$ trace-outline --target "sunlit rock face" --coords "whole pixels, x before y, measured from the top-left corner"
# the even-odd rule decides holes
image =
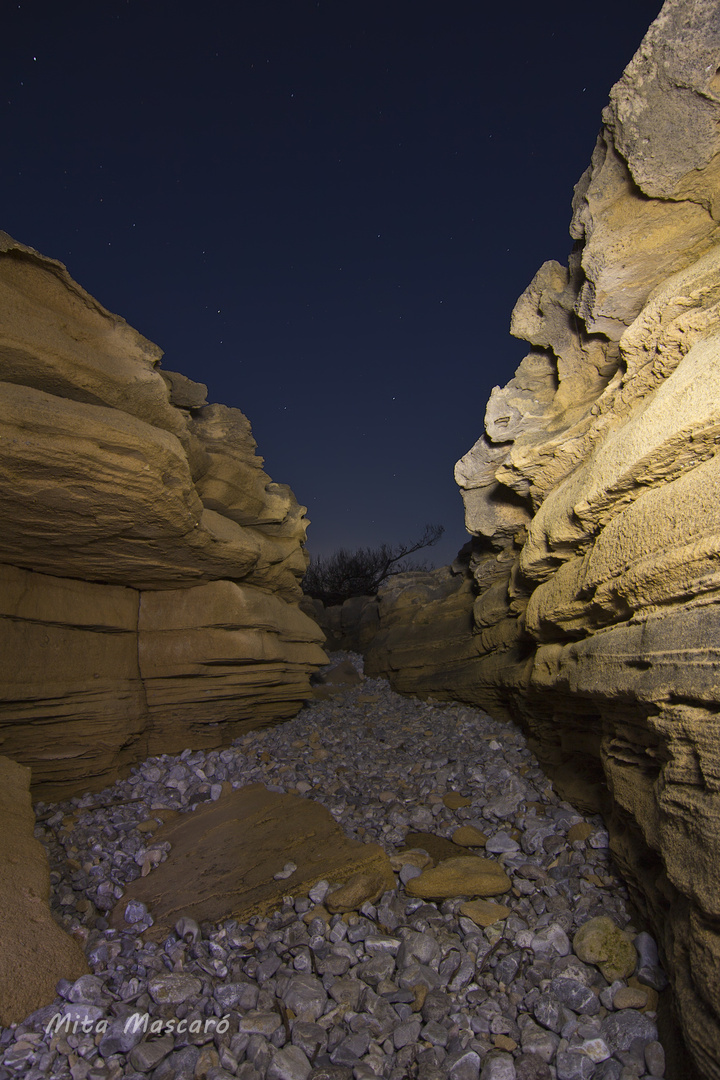
[[[239,410],[206,403],[206,387],[160,368],[161,351],[85,292],[60,264],[0,234],[0,504],[0,643],[4,691],[0,705],[0,743],[3,753],[32,768],[34,793],[53,798],[102,787],[149,753],[225,745],[245,729],[294,715],[309,692],[309,676],[325,659],[317,626],[298,608],[305,565],[305,512],[287,486],[273,483],[262,468],[248,420]]]
[[[575,189],[571,230],[575,242],[567,267],[545,263],[515,307],[511,330],[531,347],[509,385],[494,390],[487,408],[485,432],[456,468],[469,531],[477,537],[470,570],[474,579],[473,631],[459,651],[467,659],[448,692],[523,723],[537,753],[567,798],[606,813],[617,858],[663,948],[688,1046],[701,1076],[720,1078],[720,456],[720,3],[714,0],[668,0],[611,96],[591,165]],[[404,645],[399,647],[400,606],[380,600],[380,627],[368,664],[412,693],[436,693],[441,680],[421,604],[415,614],[406,598]]]

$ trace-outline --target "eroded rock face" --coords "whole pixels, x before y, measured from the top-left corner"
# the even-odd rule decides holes
[[[309,674],[325,661],[319,629],[298,607],[304,570],[305,511],[285,485],[274,484],[263,470],[247,419],[238,410],[206,403],[206,387],[158,367],[162,352],[86,293],[62,266],[0,233],[0,492],[4,516],[0,533],[0,643],[7,691],[0,706],[0,739],[5,753],[32,767],[34,792],[53,799],[103,786],[147,754],[223,745],[249,727],[294,715],[309,692]]]
[[[510,383],[490,396],[484,435],[456,467],[469,531],[477,537],[468,573],[475,596],[461,590],[474,630],[453,654],[461,667],[448,680],[442,632],[432,639],[424,605],[412,606],[411,594],[379,601],[380,629],[368,659],[368,673],[388,672],[399,689],[422,694],[444,693],[485,705],[494,715],[519,719],[565,798],[606,813],[615,853],[639,905],[662,942],[685,1037],[702,1076],[720,1078],[720,931],[720,654],[720,470],[720,5],[714,0],[668,0],[611,96],[592,163],[576,187],[571,232],[576,242],[567,268],[546,262],[514,309],[511,332],[529,343],[530,351]],[[450,598],[438,607],[438,628],[445,627]]]
[[[3,826],[0,836],[0,864],[3,868],[0,880],[0,913],[3,929],[0,947],[0,1023],[4,1027],[20,1022],[31,1013],[54,1001],[56,984],[60,978],[75,980],[89,972],[81,945],[58,925],[50,911],[50,871],[46,854],[40,842],[34,838],[35,818],[29,792],[30,770],[3,756],[0,760],[0,816]]]

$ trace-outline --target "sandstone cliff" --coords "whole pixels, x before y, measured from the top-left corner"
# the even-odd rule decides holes
[[[299,581],[306,567],[304,511],[287,486],[273,483],[262,468],[247,419],[236,409],[206,404],[206,387],[160,368],[161,351],[85,292],[59,263],[0,234],[0,499],[4,510],[0,540],[0,642],[4,691],[0,709],[0,746],[4,754],[32,767],[34,792],[50,799],[103,786],[147,754],[226,744],[247,728],[294,715],[309,692],[309,674],[325,661],[317,626],[299,610]]]
[[[30,770],[0,755],[0,814],[3,826],[0,836],[0,914],[3,930],[0,946],[0,1024],[4,1027],[20,1022],[53,999],[57,981],[62,978],[77,979],[90,971],[79,942],[64,931],[52,916],[49,903],[51,888],[50,873],[46,853],[40,841],[34,838],[35,818],[29,790]]]
[[[592,162],[574,190],[569,266],[546,262],[516,305],[510,330],[531,347],[511,382],[491,393],[482,437],[456,467],[469,531],[477,538],[467,580],[440,595],[437,577],[380,598],[380,630],[367,660],[370,673],[389,673],[396,687],[407,692],[460,697],[523,724],[538,754],[566,798],[606,813],[615,853],[640,907],[662,944],[687,1042],[702,1076],[720,1078],[720,652],[720,4],[715,0],[668,0],[612,94]],[[474,632],[455,634],[464,617]]]

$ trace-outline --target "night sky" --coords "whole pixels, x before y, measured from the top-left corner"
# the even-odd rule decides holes
[[[0,6],[2,151],[0,229],[66,264],[74,279],[166,352],[162,366],[208,384],[210,400],[238,407],[248,416],[271,478],[290,484],[312,520],[307,544],[311,553],[417,537],[427,522],[444,524],[447,533],[431,558],[449,562],[467,538],[452,466],[481,435],[488,393],[511,377],[525,350],[507,334],[511,309],[543,260],[568,258],[571,191],[590,159],[609,92],[661,6],[660,0],[486,4],[478,0],[205,0],[191,4],[150,0],[8,0]]]

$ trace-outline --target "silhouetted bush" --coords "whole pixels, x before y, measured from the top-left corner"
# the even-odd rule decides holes
[[[374,548],[361,548],[351,552],[343,547],[327,558],[320,556],[311,560],[302,583],[305,594],[320,600],[327,606],[342,604],[345,600],[358,596],[374,596],[380,586],[388,577],[411,570],[420,571],[431,569],[426,563],[419,563],[407,558],[416,552],[435,545],[444,533],[444,525],[427,525],[423,534],[417,541],[405,544],[389,545],[385,544]]]

